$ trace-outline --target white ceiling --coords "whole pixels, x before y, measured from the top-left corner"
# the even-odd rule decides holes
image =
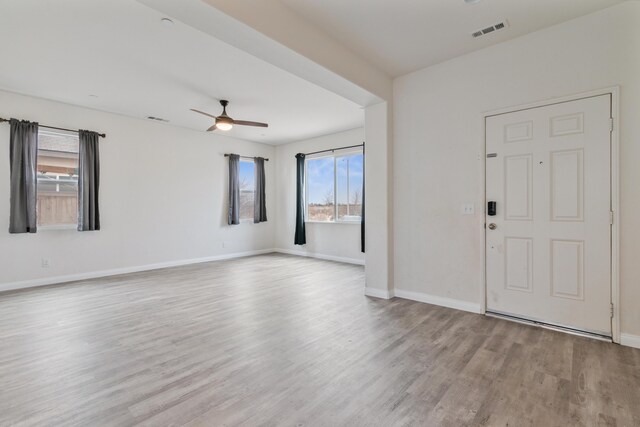
[[[468,4],[462,0],[279,0],[284,4],[317,27],[333,37],[380,69],[395,77],[513,38],[617,4],[624,0],[483,0],[474,4]],[[471,38],[471,33],[504,20],[510,24],[510,28],[475,39]]]
[[[191,112],[188,108],[196,108],[216,115],[220,113],[219,99],[229,99],[228,114],[236,119],[268,122],[270,128],[236,127],[223,135],[272,144],[285,143],[362,126],[364,118],[363,112],[358,105],[267,63],[176,20],[173,26],[161,24],[162,14],[133,0],[69,0],[65,1],[21,0],[0,0],[0,39],[3,43],[0,65],[0,88],[11,91],[140,118],[154,116],[170,120],[170,124],[204,131],[212,124],[209,118]]]

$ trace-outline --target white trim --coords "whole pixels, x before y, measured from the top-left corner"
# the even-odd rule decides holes
[[[620,336],[620,344],[626,346],[632,347],[640,349],[640,336],[624,333],[623,332]]]
[[[486,295],[486,241],[486,208],[487,204],[486,193],[486,116],[483,114],[482,119],[483,134],[480,142],[481,146],[479,151],[480,155],[479,159],[481,163],[480,172],[481,174],[479,178],[481,185],[481,207],[479,210],[481,214],[479,220],[478,229],[480,233],[479,244],[479,252],[481,256],[482,263],[481,267],[480,290],[480,304],[482,314],[486,313],[487,300]]]
[[[619,114],[620,89],[618,85],[609,89],[611,96],[611,112],[613,120],[613,130],[611,133],[611,207],[614,216],[611,231],[611,299],[614,306],[614,313],[612,319],[612,338],[614,342],[620,343],[622,339],[620,328],[620,309],[621,305],[620,300],[620,279],[619,275],[620,269],[620,170],[619,166],[620,148],[619,127],[620,129]]]
[[[305,220],[306,225],[307,224],[341,224],[356,225],[360,226],[361,224],[361,220],[347,221],[342,220],[328,221],[307,220]]]
[[[286,254],[313,258],[332,261],[340,262],[359,265],[365,265],[365,260],[350,258],[335,256],[303,251],[293,250],[287,249],[277,248],[272,251],[275,252]]]
[[[454,309],[475,313],[482,314],[483,312],[481,304],[444,297],[437,296],[419,292],[408,291],[395,288],[394,295],[399,298],[407,299]]]
[[[483,313],[486,308],[486,256],[485,252],[486,242],[486,233],[484,227],[485,217],[484,211],[486,204],[486,186],[485,177],[486,155],[486,118],[492,116],[528,109],[535,108],[592,97],[611,94],[611,113],[614,123],[613,130],[611,134],[611,210],[615,213],[611,233],[611,301],[614,306],[614,312],[612,320],[612,340],[616,343],[621,343],[622,337],[620,330],[620,281],[619,277],[620,265],[620,209],[619,196],[620,192],[619,145],[619,109],[620,89],[619,85],[606,88],[540,101],[532,103],[489,111],[482,114],[483,120],[483,135],[481,148],[482,158],[482,178],[483,184],[481,188],[482,212],[482,219],[480,228],[483,258],[483,263],[481,280],[482,286],[481,298],[483,302]],[[628,340],[629,335],[625,334]]]
[[[568,334],[611,343],[612,341],[610,338],[602,336],[598,334],[574,330],[555,325],[538,322],[532,320],[522,319],[514,317],[496,312],[486,312],[487,316],[507,321],[526,325],[534,327],[557,331]]]
[[[273,253],[274,249],[264,249],[251,251],[219,255],[192,259],[188,259],[135,266],[105,270],[51,277],[14,282],[9,282],[0,284],[0,292],[62,283],[83,280],[152,270],[207,262],[224,260],[264,254]]]
[[[376,288],[366,287],[365,286],[364,294],[367,296],[384,299],[390,299],[394,297],[394,293],[392,291],[386,290],[381,290]]]
[[[620,86],[613,86],[596,90],[567,95],[555,98],[550,98],[526,104],[518,105],[487,111],[482,114],[483,117],[487,117],[509,113],[522,110],[536,108],[559,103],[569,102],[585,98],[599,96],[609,94],[613,94],[618,95]]]
[[[39,232],[58,231],[65,230],[78,231],[78,224],[76,223],[74,224],[60,224],[42,225],[37,227],[37,231]]]

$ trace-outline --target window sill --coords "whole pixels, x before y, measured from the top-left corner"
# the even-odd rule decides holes
[[[72,230],[77,231],[77,224],[60,224],[56,225],[48,225],[40,226],[36,229],[39,231],[46,231],[67,230]]]
[[[305,223],[314,224],[336,224],[355,225],[361,225],[361,221],[320,221],[306,220]]]

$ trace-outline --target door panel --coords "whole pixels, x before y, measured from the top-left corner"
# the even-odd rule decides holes
[[[528,238],[506,237],[505,240],[505,284],[507,289],[532,292],[533,262],[532,239]]]
[[[504,177],[505,199],[504,198],[506,218],[509,220],[532,220],[532,189],[533,185],[532,168],[532,164],[533,158],[531,154],[523,154],[525,155],[505,156],[505,170]]]
[[[583,204],[584,178],[583,171],[584,167],[583,160],[583,149],[574,150],[554,151],[550,152],[551,188],[551,221],[583,221]]]
[[[611,99],[609,94],[489,117],[486,121],[486,162],[486,200],[498,202],[496,216],[486,216],[487,224],[493,223],[497,227],[486,230],[487,310],[610,336],[611,332],[610,305],[611,232],[610,219],[610,135]]]
[[[552,297],[570,298],[584,300],[584,282],[583,278],[584,274],[584,241],[575,241],[552,239],[551,244],[551,293]]]

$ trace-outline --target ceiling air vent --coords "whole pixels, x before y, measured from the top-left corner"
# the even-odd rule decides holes
[[[508,24],[506,20],[493,25],[476,31],[472,33],[472,37],[476,38],[489,34],[496,31],[504,29],[508,27]]]
[[[162,122],[169,122],[169,120],[157,117],[151,116],[147,116],[147,119]]]

